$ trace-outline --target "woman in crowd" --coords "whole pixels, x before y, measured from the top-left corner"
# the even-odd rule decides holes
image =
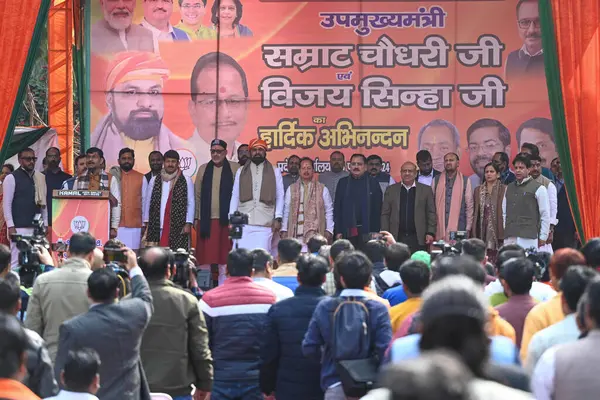
[[[243,13],[243,6],[240,0],[215,0],[215,1],[212,7],[212,16],[213,30],[216,30],[220,38],[227,38],[250,37],[254,35],[248,27],[241,24],[240,23]]]
[[[499,178],[500,174],[499,167],[489,162],[484,169],[484,182],[479,186],[475,188],[474,195],[474,216],[471,236],[482,239],[486,243],[488,256],[491,262],[494,262],[498,249],[502,246],[504,232],[503,227],[503,223],[502,204],[506,188],[501,182]]]

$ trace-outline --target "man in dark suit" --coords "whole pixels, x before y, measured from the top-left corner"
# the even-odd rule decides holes
[[[97,351],[101,360],[100,374],[102,381],[97,397],[102,400],[150,400],[150,393],[140,359],[140,348],[142,337],[153,312],[153,300],[150,289],[141,269],[137,264],[134,251],[126,249],[127,261],[125,266],[131,278],[132,293],[131,298],[117,302],[119,281],[117,274],[111,268],[104,268],[94,271],[88,279],[88,291],[92,304],[89,311],[65,322],[61,325],[58,352],[55,365],[55,373],[57,380],[64,367],[69,350],[75,350],[79,348],[91,348]],[[150,264],[159,253],[150,248],[144,256]]]
[[[412,252],[424,249],[433,242],[437,224],[434,200],[432,189],[427,185],[416,182],[417,166],[411,162],[405,162],[401,168],[402,182],[390,186],[385,194],[382,207],[381,222],[381,230],[390,232],[397,241],[408,245]]]
[[[416,154],[416,159],[418,170],[416,180],[418,182],[426,185],[431,186],[434,178],[440,174],[440,171],[433,169],[433,163],[431,153],[427,150],[421,150]]]

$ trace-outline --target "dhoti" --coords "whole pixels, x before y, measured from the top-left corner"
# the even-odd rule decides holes
[[[218,264],[223,265],[227,263],[227,258],[232,246],[229,236],[228,226],[221,226],[219,219],[211,219],[210,237],[206,238],[201,238],[200,234],[197,235],[196,254],[196,259],[200,265],[207,264]]]
[[[118,227],[117,238],[123,242],[127,247],[133,250],[139,250],[141,247],[141,228],[136,228]]]
[[[260,248],[265,250],[271,254],[273,254],[272,248],[273,236],[273,232],[271,227],[245,225],[243,228],[242,238],[236,241],[237,247],[246,249],[250,251]]]

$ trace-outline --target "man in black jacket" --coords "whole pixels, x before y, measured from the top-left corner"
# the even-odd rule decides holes
[[[306,332],[315,308],[321,299],[325,296],[325,292],[321,289],[328,271],[327,262],[322,257],[311,255],[304,255],[299,258],[297,263],[299,287],[295,290],[295,296],[281,301],[273,305],[268,312],[261,349],[260,385],[263,392],[269,394],[275,393],[277,400],[322,400],[324,395],[320,386],[320,363],[302,356],[302,341]]]

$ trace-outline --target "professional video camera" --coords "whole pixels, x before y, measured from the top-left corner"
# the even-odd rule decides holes
[[[549,273],[549,265],[550,253],[544,252],[538,252],[538,249],[532,247],[526,250],[526,258],[533,262],[535,269],[535,276],[538,281],[542,281],[546,282],[550,280]]]
[[[41,214],[35,214],[33,221],[33,227],[34,231],[32,236],[26,236],[19,234],[14,234],[10,236],[11,241],[16,243],[16,246],[19,251],[18,259],[19,267],[19,273],[21,285],[27,288],[32,287],[37,277],[45,271],[40,261],[40,246],[50,250],[50,245],[46,238],[46,229]]]
[[[246,214],[240,213],[239,211],[235,211],[234,213],[229,216],[230,221],[229,222],[229,238],[233,240],[234,239],[241,239],[243,231],[243,226],[248,224],[249,216]]]
[[[119,289],[119,299],[125,296],[129,293],[131,285],[129,277],[129,273],[124,266],[127,260],[126,250],[122,247],[107,242],[103,250],[105,267],[113,270],[117,275],[121,281]]]
[[[460,251],[454,247],[450,244],[442,240],[432,243],[432,247],[437,248],[437,250],[431,250],[431,263],[438,257],[443,255],[446,256],[455,256],[460,254]]]
[[[175,251],[171,253],[172,262],[171,263],[175,268],[175,272],[171,278],[172,282],[176,284],[185,289],[189,289],[189,279],[190,269],[195,270],[195,266],[190,262],[190,254],[186,249],[180,248]],[[194,275],[197,272],[193,271]]]

